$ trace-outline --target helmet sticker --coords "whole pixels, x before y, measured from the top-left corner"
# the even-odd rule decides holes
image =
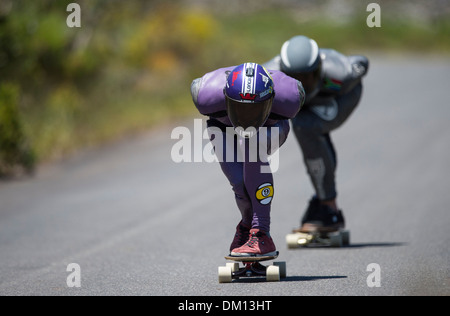
[[[269,77],[268,77],[262,73],[260,73],[260,74],[262,78],[263,83],[264,81],[265,87],[267,87],[267,85],[269,82]]]
[[[236,71],[238,72],[233,72],[232,77],[232,82],[231,86],[234,86],[234,82],[238,79],[238,76],[243,72],[241,71]]]
[[[269,89],[266,90],[261,93],[260,93],[259,97],[262,98],[269,94],[272,94],[273,92],[273,87],[271,86],[270,85]]]
[[[242,100],[247,100],[254,101],[256,99],[257,95],[255,94],[246,93],[245,95],[242,93],[240,93],[240,96]]]
[[[257,64],[251,63],[247,63],[243,65],[245,70],[246,75],[244,79],[242,82],[242,89],[243,93],[241,93],[241,97],[242,99],[242,95],[247,96],[248,94],[253,95],[255,95],[256,81],[254,75],[254,69],[256,65]],[[248,98],[243,98],[243,100],[249,100]],[[255,98],[251,99],[250,100],[254,100]]]

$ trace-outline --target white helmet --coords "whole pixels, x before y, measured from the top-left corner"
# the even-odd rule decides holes
[[[281,51],[281,70],[288,75],[298,80],[302,83],[306,93],[310,95],[318,93],[321,77],[322,63],[317,43],[313,40],[305,36],[295,36],[283,44]]]

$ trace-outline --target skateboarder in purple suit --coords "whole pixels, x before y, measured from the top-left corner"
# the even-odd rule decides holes
[[[268,256],[276,254],[276,247],[270,235],[270,219],[271,205],[274,195],[273,177],[268,161],[261,152],[272,153],[279,148],[272,148],[274,135],[280,147],[285,141],[289,132],[289,120],[297,115],[305,99],[305,93],[301,83],[279,71],[268,71],[263,67],[255,63],[247,63],[234,67],[222,68],[208,73],[192,82],[191,91],[194,103],[201,114],[209,117],[207,123],[209,134],[222,170],[232,187],[237,205],[241,213],[241,220],[237,226],[230,248],[231,256]],[[263,151],[259,148],[266,146]]]

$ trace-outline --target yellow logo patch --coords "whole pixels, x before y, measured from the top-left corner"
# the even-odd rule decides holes
[[[270,203],[272,201],[274,193],[273,185],[270,183],[265,183],[259,187],[256,193],[256,197],[261,204],[266,205]]]

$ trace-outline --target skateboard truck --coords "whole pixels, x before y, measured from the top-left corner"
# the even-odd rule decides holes
[[[218,271],[219,283],[231,283],[233,279],[260,277],[265,277],[267,281],[280,281],[280,279],[286,277],[286,262],[274,262],[273,265],[265,266],[259,262],[275,259],[278,257],[278,253],[274,256],[264,256],[260,257],[254,256],[249,257],[231,256],[227,256],[224,258],[235,262],[226,263],[226,266],[219,267]],[[239,262],[243,263],[243,267],[240,267]]]

